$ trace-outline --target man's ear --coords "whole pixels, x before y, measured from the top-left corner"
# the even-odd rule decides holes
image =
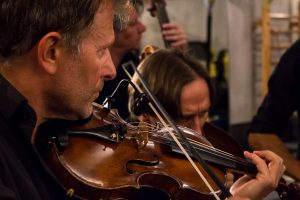
[[[47,73],[52,74],[56,73],[57,67],[57,59],[61,52],[61,45],[62,37],[60,33],[56,32],[49,32],[49,33],[42,37],[38,44],[38,61],[39,63]]]

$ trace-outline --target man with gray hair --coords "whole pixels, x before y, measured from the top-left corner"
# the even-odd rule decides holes
[[[41,136],[37,132],[39,125],[50,119],[77,120],[88,118],[93,110],[92,102],[97,98],[105,80],[114,79],[116,72],[108,48],[114,42],[113,21],[114,15],[120,13],[118,9],[125,9],[126,1],[114,0],[34,0],[0,0],[0,21],[1,25],[0,38],[0,91],[1,95],[0,112],[0,199],[65,199],[66,195],[49,168],[43,161],[37,150],[37,138]]]

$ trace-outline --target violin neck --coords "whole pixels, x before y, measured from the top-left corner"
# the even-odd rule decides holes
[[[209,163],[224,167],[227,169],[232,169],[230,170],[240,173],[252,174],[251,175],[258,173],[255,165],[242,158],[233,155],[225,152],[219,151],[218,149],[202,146],[195,146],[194,144],[194,147],[199,154],[203,159]],[[171,148],[173,152],[174,152],[182,154],[182,152],[177,146],[173,145],[172,146]]]
[[[155,5],[157,10],[157,15],[161,29],[162,31],[163,27],[162,29],[162,24],[168,23],[170,22],[168,14],[165,7],[165,4],[161,3],[157,3],[156,1]],[[165,48],[171,48],[171,44],[170,41],[168,41],[163,38],[164,44],[165,44]]]

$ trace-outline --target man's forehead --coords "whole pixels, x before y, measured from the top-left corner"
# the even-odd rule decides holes
[[[210,106],[209,108],[209,106],[204,106],[206,107],[198,107],[190,108],[190,109],[186,107],[187,108],[182,108],[182,114],[188,114],[186,115],[192,114],[196,114],[203,113],[209,111]]]
[[[111,3],[110,5],[108,5],[104,8],[103,9],[99,9],[95,16],[93,23],[91,27],[87,33],[87,35],[91,34],[94,39],[96,39],[96,41],[102,41],[106,43],[100,44],[102,45],[97,44],[98,47],[102,47],[101,46],[105,47],[112,43],[114,40],[113,21],[113,8]]]
[[[200,101],[196,101],[190,102],[191,101],[185,102],[187,101],[181,101],[180,104],[182,114],[195,114],[208,111],[210,108],[210,103],[209,98],[206,98]]]

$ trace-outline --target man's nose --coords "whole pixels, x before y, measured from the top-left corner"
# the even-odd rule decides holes
[[[103,70],[103,74],[104,80],[111,80],[115,78],[116,76],[116,68],[112,60],[111,55],[108,49],[106,50],[107,58],[104,64],[104,66],[102,72]]]
[[[201,134],[201,132],[203,124],[203,120],[198,116],[194,116],[193,118],[192,127],[190,127],[198,133]]]
[[[138,20],[139,30],[140,33],[142,33],[146,31],[146,27],[142,22]]]

